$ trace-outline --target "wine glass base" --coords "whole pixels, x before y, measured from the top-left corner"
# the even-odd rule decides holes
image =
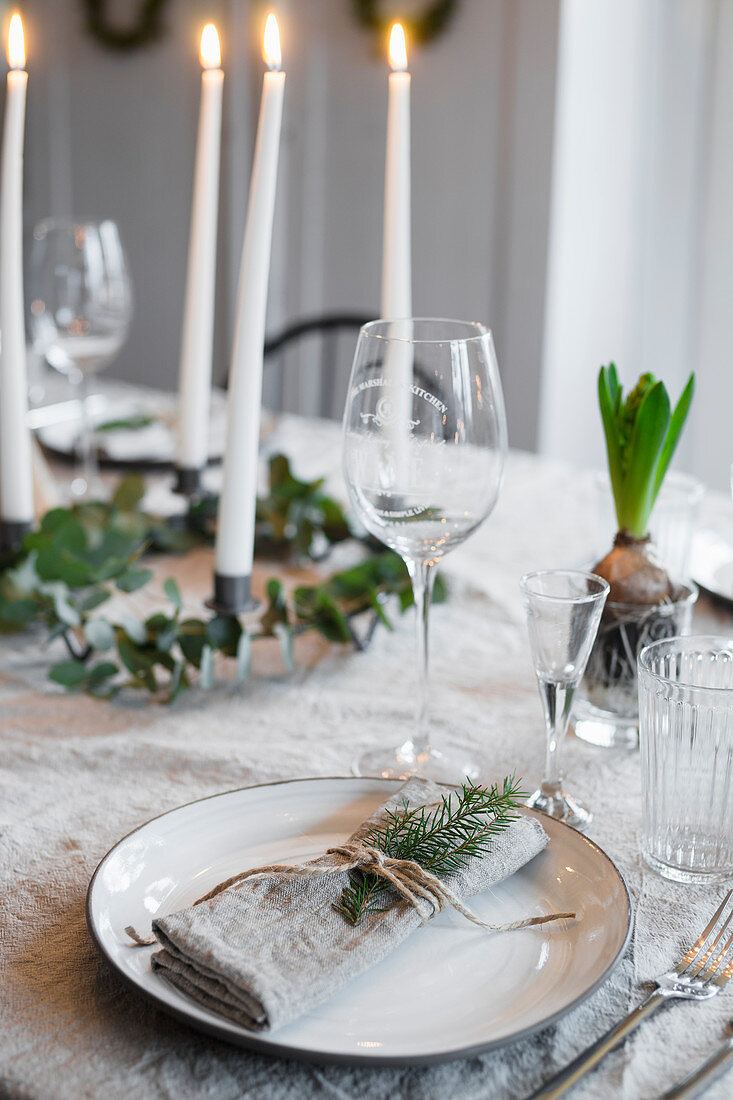
[[[565,795],[560,789],[550,791],[540,788],[532,794],[526,803],[528,807],[542,811],[550,816],[567,824],[580,831],[584,830],[593,820],[593,815],[587,808],[573,798]]]
[[[352,772],[358,776],[405,780],[414,775],[430,779],[436,782],[458,784],[478,778],[479,768],[476,762],[458,752],[453,753],[431,747],[418,753],[410,743],[395,750],[376,748],[368,750],[355,759],[352,765]]]

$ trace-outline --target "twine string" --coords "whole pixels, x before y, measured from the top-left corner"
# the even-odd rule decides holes
[[[423,924],[449,907],[477,926],[492,932],[510,931],[575,917],[575,912],[551,913],[503,924],[493,924],[482,920],[439,878],[414,860],[393,858],[380,849],[359,841],[329,848],[319,859],[305,865],[269,864],[244,871],[220,883],[193,904],[198,905],[212,899],[229,888],[256,877],[294,878],[323,876],[356,870],[382,878],[417,912]],[[137,946],[147,946],[156,942],[155,936],[142,937],[131,925],[124,930]],[[426,902],[431,911],[426,914]]]

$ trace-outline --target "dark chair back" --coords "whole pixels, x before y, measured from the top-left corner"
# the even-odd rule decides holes
[[[271,407],[337,419],[342,416],[351,366],[359,328],[375,316],[344,312],[303,319],[290,323],[282,331],[266,339],[264,350],[266,371],[264,381],[265,403]],[[289,384],[294,376],[296,385]]]

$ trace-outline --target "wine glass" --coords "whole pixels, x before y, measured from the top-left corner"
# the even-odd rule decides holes
[[[576,800],[564,793],[559,761],[560,748],[567,731],[575,690],[583,675],[597,632],[609,588],[608,582],[594,574],[575,570],[548,570],[525,574],[520,580],[532,655],[545,717],[546,733],[546,754],[545,773],[539,789],[532,794],[527,804],[579,829],[586,827],[593,820],[590,811]]]
[[[132,317],[132,293],[126,260],[117,225],[109,219],[99,221],[50,218],[37,223],[33,233],[30,274],[31,298],[31,327],[34,344],[50,366],[64,375],[76,386],[79,397],[80,417],[77,451],[81,469],[71,482],[72,496],[81,497],[98,488],[98,473],[88,401],[90,376],[99,371],[117,355],[126,338]]]
[[[364,326],[359,333],[344,417],[344,471],[351,503],[369,532],[403,557],[411,578],[416,609],[418,680],[415,728],[394,751],[379,749],[366,752],[354,764],[355,773],[400,778],[415,774],[453,783],[478,775],[474,760],[433,746],[427,727],[428,683],[428,617],[436,564],[477,529],[492,511],[500,490],[507,445],[503,398],[492,336],[482,324],[440,319],[377,320]]]

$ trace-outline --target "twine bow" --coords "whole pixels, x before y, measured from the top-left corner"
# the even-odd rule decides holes
[[[263,876],[285,878],[323,876],[356,870],[385,879],[390,885],[418,914],[423,924],[449,906],[480,928],[494,932],[508,931],[540,925],[557,920],[575,918],[575,912],[552,913],[498,925],[483,921],[464,904],[457,894],[435,875],[415,861],[393,858],[380,849],[359,841],[329,848],[318,860],[306,865],[271,864],[244,871],[222,882],[196,901],[194,906],[210,900],[231,887],[251,878]],[[154,936],[142,937],[129,925],[125,931],[138,946],[145,946],[156,942]],[[425,913],[425,902],[430,908],[430,912]]]

